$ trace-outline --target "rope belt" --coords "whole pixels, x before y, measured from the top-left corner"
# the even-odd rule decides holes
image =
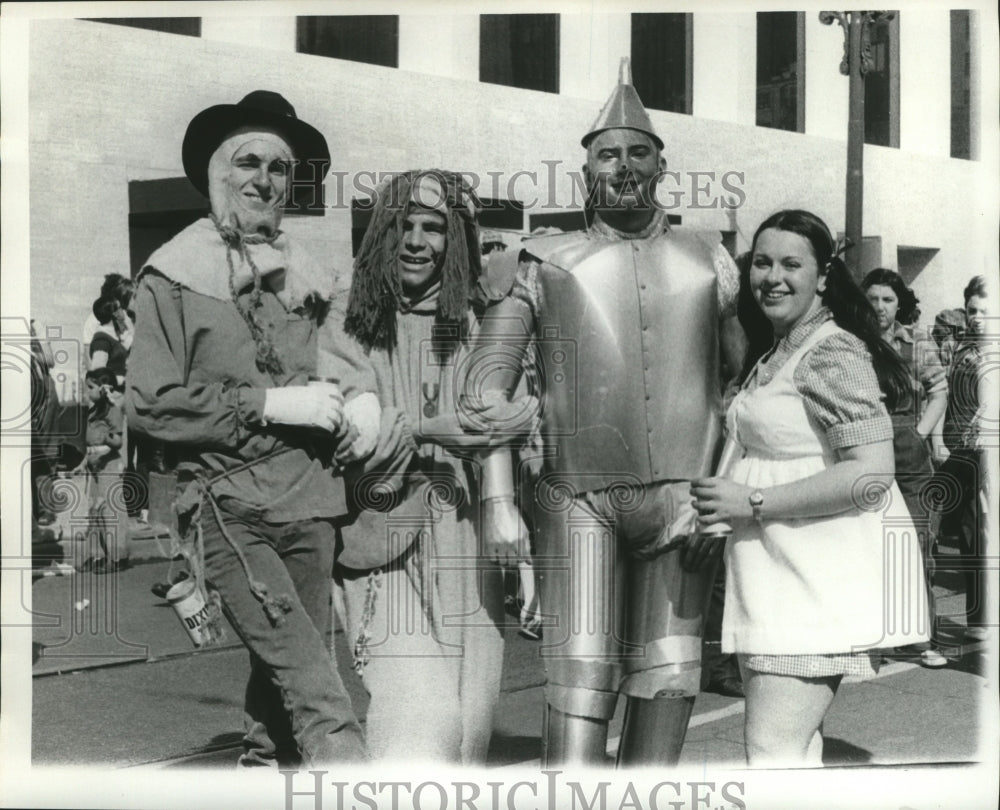
[[[251,593],[261,605],[273,627],[283,627],[285,614],[292,610],[293,602],[287,594],[271,594],[266,584],[255,578],[246,556],[226,528],[221,509],[212,491],[213,484],[288,452],[295,448],[287,447],[245,463],[205,481],[196,479],[188,486],[195,489],[189,496],[188,491],[174,504],[178,512],[191,512],[190,528],[194,533],[194,549],[184,553],[191,565],[195,581],[209,605],[209,616],[206,622],[209,631],[205,643],[211,643],[221,640],[223,636],[221,602],[218,592],[207,587],[204,572],[205,557],[203,529],[201,523],[201,504],[206,500],[209,504],[221,534],[236,556],[246,576]],[[190,504],[189,509],[178,508],[186,503]],[[199,496],[196,500],[194,494]]]

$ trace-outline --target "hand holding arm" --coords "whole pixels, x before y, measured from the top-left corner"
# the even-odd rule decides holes
[[[372,392],[364,392],[343,406],[344,421],[348,428],[348,435],[335,456],[340,463],[349,463],[366,458],[372,454],[378,442],[382,413],[382,409],[377,397]]]
[[[489,432],[494,428],[489,419],[491,407],[496,407],[503,401],[509,402],[524,371],[524,357],[533,332],[533,316],[527,304],[520,300],[509,297],[488,309],[482,320],[472,351],[466,364],[461,385],[459,416],[463,429],[475,433]]]
[[[337,431],[343,419],[344,399],[335,385],[324,386],[292,386],[266,389],[263,413],[264,422],[319,429],[333,433]]]
[[[459,405],[458,412],[443,413],[433,417],[421,418],[413,428],[414,439],[419,443],[435,443],[456,454],[467,454],[476,449],[500,447],[524,440],[536,423],[539,405],[538,398],[527,395],[510,402],[501,391],[491,391],[475,403],[466,402]]]

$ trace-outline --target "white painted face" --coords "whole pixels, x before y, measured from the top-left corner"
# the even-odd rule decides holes
[[[209,190],[213,213],[225,225],[247,234],[261,232],[269,235],[274,233],[280,224],[283,206],[288,196],[293,157],[292,149],[277,132],[254,128],[244,128],[230,135],[216,150],[209,162]]]

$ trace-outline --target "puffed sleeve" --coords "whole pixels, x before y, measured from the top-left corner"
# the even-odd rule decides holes
[[[883,398],[868,350],[860,339],[846,332],[839,332],[821,341],[799,362],[793,377],[796,388],[804,400],[807,413],[824,429],[830,448],[837,449],[891,440],[893,436],[892,424],[883,402]]]
[[[716,243],[713,248],[712,259],[717,278],[717,292],[720,318],[725,318],[736,314],[740,283],[739,270],[733,259],[721,243]]]
[[[167,442],[196,445],[205,450],[238,449],[261,424],[266,390],[243,385],[227,385],[221,382],[204,382],[190,383],[185,379],[189,348],[186,344],[180,297],[172,293],[172,281],[156,272],[145,272],[141,278],[136,294],[136,334],[131,351],[126,378],[125,412],[130,428],[150,437]]]

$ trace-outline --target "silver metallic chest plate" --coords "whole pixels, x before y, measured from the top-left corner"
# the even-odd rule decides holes
[[[540,297],[538,343],[541,379],[544,385],[543,428],[550,457],[548,470],[580,492],[611,486],[616,482],[643,483],[668,479],[688,479],[709,474],[720,426],[720,396],[717,284],[710,245],[696,235],[670,232],[649,239],[617,242],[590,240],[565,246],[539,265],[538,278]]]

